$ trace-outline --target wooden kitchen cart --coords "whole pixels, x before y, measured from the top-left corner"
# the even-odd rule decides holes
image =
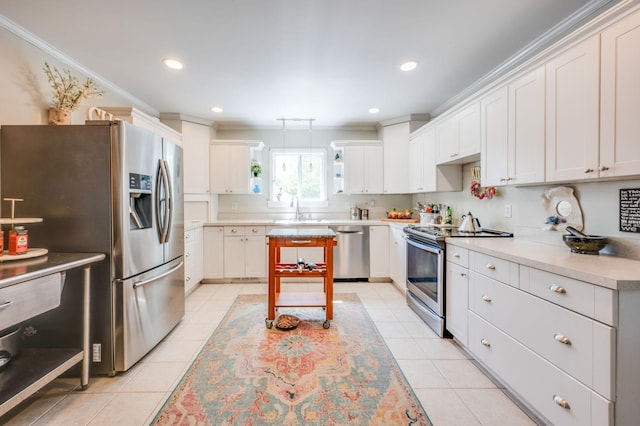
[[[276,309],[282,307],[321,307],[325,309],[325,320],[323,324],[323,328],[329,328],[333,315],[333,247],[337,244],[334,239],[336,235],[331,229],[274,229],[267,233],[269,252],[268,295],[268,315],[265,320],[267,328],[272,328]],[[298,264],[281,263],[280,249],[284,247],[294,248],[307,247],[322,247],[324,251],[324,262],[315,264],[312,268],[305,265],[299,268]],[[324,283],[323,292],[281,292],[281,281],[282,277],[309,278],[323,278]]]

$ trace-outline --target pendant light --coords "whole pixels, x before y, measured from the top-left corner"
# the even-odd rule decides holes
[[[311,156],[312,150],[312,125],[313,119],[309,119],[309,171],[312,171],[313,169],[312,154]]]
[[[286,120],[287,119],[283,118],[278,120],[282,120],[282,148],[283,154],[284,154],[285,150],[285,145],[286,125],[285,126]],[[286,172],[286,163],[284,155],[283,155],[283,160],[282,169],[283,172]]]

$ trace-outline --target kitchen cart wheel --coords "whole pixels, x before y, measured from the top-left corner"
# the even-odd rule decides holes
[[[267,318],[265,318],[265,325],[267,329],[271,329],[273,328],[273,324],[274,320],[270,320]]]
[[[329,329],[330,327],[330,322],[329,320],[325,320],[323,324],[323,328],[325,329]]]

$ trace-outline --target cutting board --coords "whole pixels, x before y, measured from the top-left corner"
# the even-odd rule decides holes
[[[418,223],[419,221],[419,219],[415,219],[411,218],[407,219],[398,219],[382,218],[381,221],[393,222],[406,223]]]

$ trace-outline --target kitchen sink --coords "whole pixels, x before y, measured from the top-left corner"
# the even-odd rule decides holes
[[[327,223],[330,221],[319,219],[303,219],[299,220],[291,219],[278,219],[273,222],[277,224],[296,225],[316,224],[323,223]]]

